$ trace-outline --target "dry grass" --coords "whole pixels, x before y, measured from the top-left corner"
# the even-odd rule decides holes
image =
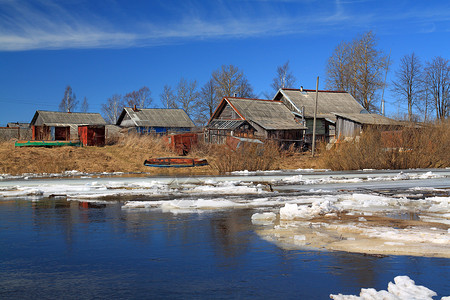
[[[321,150],[321,163],[322,167],[334,170],[377,169],[397,169],[420,168],[435,168],[450,167],[450,122],[435,125],[430,124],[422,128],[418,128],[410,127],[389,136],[377,130],[368,130],[360,137],[359,141],[355,141],[341,142],[337,144],[330,150],[326,151],[322,145]]]
[[[245,144],[236,150],[231,150],[229,147],[223,146],[210,147],[210,157],[211,155],[210,163],[212,167],[220,173],[242,170],[256,171],[257,170],[269,170],[278,169],[280,165],[280,162],[285,156],[284,152],[280,150],[279,146],[275,143],[271,142],[266,142],[263,144]]]
[[[149,168],[144,166],[143,163],[146,158],[160,156],[170,156],[174,154],[166,150],[161,138],[148,136],[142,137],[130,135],[122,138],[114,145],[102,147],[65,147],[45,148],[29,147],[15,148],[13,142],[0,143],[0,173],[14,174],[33,173],[60,173],[65,171],[76,170],[86,172],[148,172]]]

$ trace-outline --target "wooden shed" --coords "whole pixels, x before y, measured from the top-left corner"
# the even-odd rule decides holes
[[[106,122],[99,113],[75,113],[61,112],[43,111],[37,110],[30,124],[32,129],[32,140],[62,141],[79,140],[79,132],[78,128],[81,126],[95,126],[95,128],[99,128],[103,127],[103,132]],[[104,144],[104,136],[103,140],[102,144]]]
[[[287,145],[294,144],[300,147],[303,142],[304,131],[307,127],[296,121],[294,115],[286,107],[282,102],[269,100],[227,97],[221,101],[206,127],[206,141],[210,143],[216,143],[221,144],[226,143],[226,136],[233,136],[245,138],[251,138],[275,140],[283,145]]]
[[[81,126],[78,126],[78,134],[80,141],[81,142],[83,146],[104,146],[105,144],[106,137],[105,130],[105,126],[103,125],[85,125]]]
[[[191,119],[183,109],[162,109],[158,108],[148,109],[140,109],[125,107],[120,115],[116,124],[117,125],[123,128],[127,128],[141,134],[160,134],[160,135],[177,132],[189,132],[193,130],[195,126]]]
[[[349,93],[342,91],[328,91],[318,90],[318,97],[316,123],[316,139],[328,141],[336,136],[336,117],[335,113],[358,114],[367,112]],[[273,100],[282,102],[298,119],[302,121],[307,128],[306,133],[306,140],[311,141],[312,137],[313,123],[315,104],[316,94],[315,90],[302,89],[280,89],[273,98]]]
[[[352,114],[336,113],[336,137],[342,139],[342,138],[359,136],[365,129],[371,127],[375,127],[382,131],[390,130],[394,130],[403,127],[401,123],[392,119],[376,114],[367,113],[361,114]]]

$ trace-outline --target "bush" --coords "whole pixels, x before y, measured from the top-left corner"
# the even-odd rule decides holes
[[[222,145],[211,145],[210,150],[210,165],[220,173],[244,170],[250,171],[275,169],[279,167],[280,160],[284,157],[284,153],[275,142],[266,142],[263,144],[249,143],[242,146],[235,150],[230,149],[228,146]]]
[[[397,169],[420,168],[438,168],[450,166],[450,122],[446,122],[439,124],[428,124],[422,128],[412,127],[406,128],[400,131],[390,132],[384,132],[374,129],[367,130],[362,134],[360,138],[349,141],[342,141],[334,145],[330,150],[325,150],[322,146],[321,165],[325,168],[336,170],[375,169]]]

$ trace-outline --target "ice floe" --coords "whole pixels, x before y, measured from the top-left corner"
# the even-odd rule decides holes
[[[340,300],[355,300],[362,299],[385,300],[432,300],[434,296],[437,296],[437,293],[426,287],[420,285],[416,285],[414,280],[411,279],[407,276],[398,276],[394,278],[394,282],[389,282],[387,290],[382,290],[378,291],[372,288],[362,288],[359,296],[353,295],[331,294],[330,297],[331,299]],[[450,299],[447,297],[443,297],[440,299]]]

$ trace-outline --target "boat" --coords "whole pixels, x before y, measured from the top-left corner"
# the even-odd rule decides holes
[[[79,141],[48,141],[34,140],[30,140],[28,141],[19,141],[15,142],[15,147],[54,147],[71,146],[75,146],[79,147],[82,146],[81,142]]]
[[[191,167],[204,166],[208,165],[208,163],[206,159],[191,158],[181,157],[164,157],[162,158],[151,158],[144,161],[144,165],[146,166],[153,167]]]

